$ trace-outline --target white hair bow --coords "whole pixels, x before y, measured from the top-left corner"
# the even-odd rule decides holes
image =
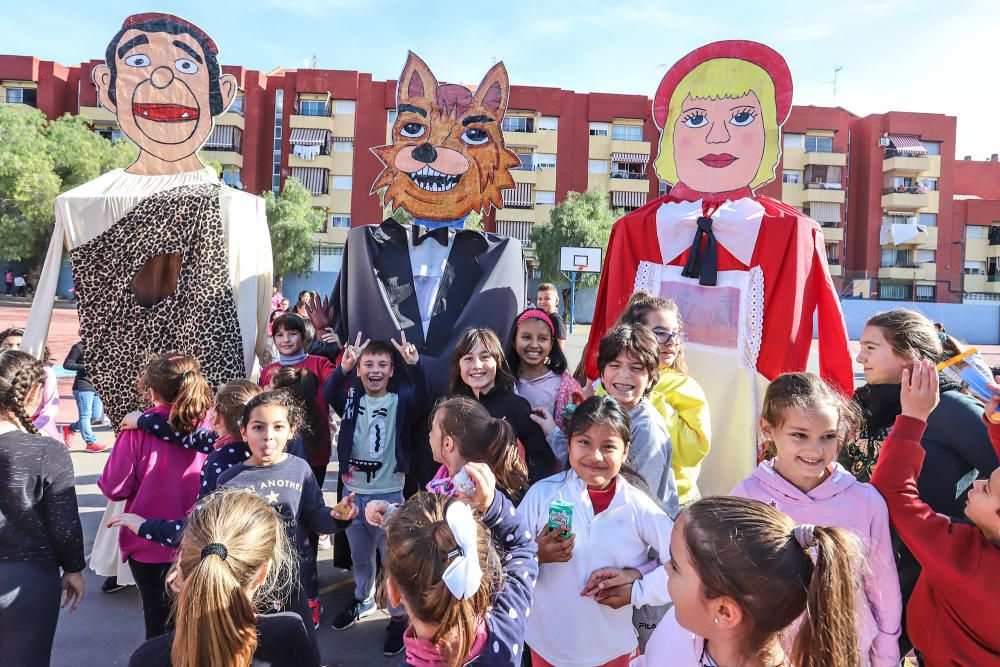
[[[444,582],[452,594],[459,600],[470,598],[478,591],[482,581],[483,573],[479,561],[477,528],[476,521],[469,506],[462,502],[451,502],[446,511],[446,520],[459,548],[447,554],[449,558],[454,557],[442,576]]]

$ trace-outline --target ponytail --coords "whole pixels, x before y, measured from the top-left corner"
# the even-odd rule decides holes
[[[201,371],[200,363],[191,355],[172,353],[166,353],[150,361],[141,380],[141,386],[145,389],[151,389],[172,407],[167,421],[175,431],[181,435],[188,435],[196,429],[212,405],[212,392]]]
[[[505,420],[491,417],[487,427],[487,433],[491,436],[486,447],[486,462],[494,474],[497,480],[506,491],[516,497],[521,497],[528,489],[528,477],[527,466],[520,456],[516,444],[516,436],[512,426]]]
[[[0,413],[6,413],[16,421],[27,433],[36,434],[39,433],[26,409],[27,400],[32,388],[45,382],[45,374],[42,364],[30,354],[13,350],[0,351]]]
[[[854,577],[850,559],[853,549],[850,537],[841,530],[832,528],[799,526],[799,528],[811,528],[813,544],[816,550],[816,560],[808,583],[807,598],[807,613],[795,639],[791,662],[798,667],[823,667],[831,665],[853,667],[859,666],[854,608]]]

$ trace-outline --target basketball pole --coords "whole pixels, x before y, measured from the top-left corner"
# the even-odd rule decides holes
[[[569,333],[572,334],[573,332],[575,321],[575,287],[577,275],[577,271],[571,271],[571,297],[570,310]]]

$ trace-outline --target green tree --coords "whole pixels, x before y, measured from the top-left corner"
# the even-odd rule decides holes
[[[296,178],[288,178],[279,198],[269,191],[263,194],[266,205],[266,215],[269,227],[273,254],[275,279],[279,281],[284,274],[307,272],[311,266],[314,249],[314,234],[321,231],[325,217],[324,213],[312,208],[312,195]]]
[[[533,226],[531,236],[542,277],[545,282],[561,282],[563,278],[560,268],[560,248],[570,246],[606,248],[613,223],[624,214],[622,210],[609,208],[605,191],[599,187],[594,187],[583,193],[570,192],[564,201],[552,209],[549,222]],[[578,274],[577,287],[598,286],[599,274]]]

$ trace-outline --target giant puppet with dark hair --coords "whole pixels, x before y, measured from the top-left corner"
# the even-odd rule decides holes
[[[488,213],[491,207],[502,208],[501,190],[515,187],[510,170],[520,164],[516,155],[505,147],[501,125],[509,97],[508,75],[502,62],[491,67],[475,91],[458,84],[440,83],[422,59],[410,52],[396,88],[397,115],[389,144],[371,149],[384,167],[372,188],[389,211],[406,211],[414,220],[404,225],[391,218],[377,225],[358,226],[349,232],[341,270],[328,307],[309,313],[317,331],[332,325],[341,340],[353,340],[359,332],[374,340],[391,340],[402,332],[418,348],[434,396],[448,394],[450,357],[459,338],[467,328],[486,327],[503,333],[524,304],[525,270],[521,241],[464,227],[464,220],[471,212]],[[414,453],[415,479],[428,481],[436,468],[425,446]],[[420,424],[414,437],[426,443],[426,428]]]
[[[44,349],[64,246],[69,252],[77,297],[81,336],[86,347],[89,371],[114,423],[147,402],[134,383],[149,357],[173,349],[196,356],[213,386],[246,375],[253,369],[256,350],[266,346],[266,323],[271,292],[272,255],[263,199],[221,184],[215,171],[203,164],[197,152],[213,132],[214,118],[224,112],[237,95],[237,79],[221,72],[216,44],[202,29],[179,17],[159,12],[129,16],[106,48],[106,63],[93,69],[93,80],[101,106],[114,114],[123,133],[138,147],[138,158],[127,168],[114,170],[56,197],[54,230],[26,329],[24,347],[37,355]]]
[[[643,289],[678,302],[689,338],[685,348],[690,374],[702,385],[712,410],[712,447],[702,468],[699,487],[708,494],[728,493],[735,483],[750,473],[756,461],[756,429],[764,387],[782,372],[806,370],[813,334],[813,316],[818,313],[819,366],[822,377],[849,396],[853,390],[853,374],[845,323],[827,265],[821,226],[792,207],[753,191],[774,179],[781,149],[781,127],[791,110],[792,80],[785,59],[766,45],[745,41],[723,41],[698,48],[673,65],[661,82],[653,100],[653,116],[661,134],[655,167],[660,179],[672,186],[669,193],[626,215],[614,225],[609,242],[587,354],[587,376],[595,378],[597,345],[606,330],[616,322],[633,290]]]

